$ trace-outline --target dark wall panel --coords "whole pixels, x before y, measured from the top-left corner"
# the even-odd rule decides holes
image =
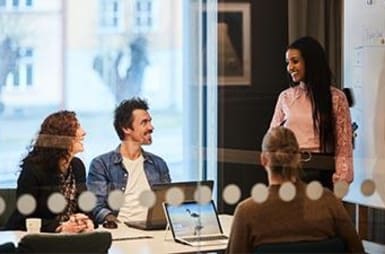
[[[219,109],[218,116],[218,147],[222,148],[259,151],[263,136],[268,128],[278,94],[287,86],[287,82],[285,58],[285,52],[288,41],[287,1],[276,0],[268,1],[230,1],[233,2],[250,2],[251,6],[251,84],[247,86],[220,86],[218,96]],[[226,205],[221,198],[222,190],[226,185],[234,183],[241,187],[243,199],[249,196],[251,188],[256,182],[266,182],[266,174],[260,166],[240,163],[229,163],[225,161],[218,163],[218,205],[220,212],[232,213],[235,206]]]

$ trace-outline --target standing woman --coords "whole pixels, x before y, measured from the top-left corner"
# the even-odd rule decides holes
[[[271,123],[270,128],[282,125],[292,130],[297,137],[303,156],[304,162],[302,180],[306,182],[317,180],[325,187],[333,190],[333,184],[339,181],[351,183],[353,179],[352,144],[351,118],[347,99],[342,91],[332,86],[332,74],[324,50],[318,41],[310,37],[302,37],[291,44],[287,49],[286,54],[287,70],[290,77],[291,87],[283,91],[279,96]],[[326,166],[320,166],[324,161]]]
[[[40,130],[27,155],[21,162],[21,171],[17,183],[17,199],[26,194],[32,195],[36,202],[36,208],[31,214],[25,215],[16,209],[8,221],[7,228],[14,230],[26,230],[25,223],[26,218],[33,217],[42,219],[41,231],[46,232],[70,232],[74,233],[84,231],[91,231],[94,227],[92,222],[87,215],[81,213],[78,204],[78,198],[81,193],[86,190],[85,166],[81,160],[74,155],[84,150],[83,143],[85,132],[80,125],[74,112],[70,111],[59,111],[48,116],[42,123]],[[47,202],[53,193],[59,193],[63,195],[67,203],[63,211],[56,213],[50,210]]]

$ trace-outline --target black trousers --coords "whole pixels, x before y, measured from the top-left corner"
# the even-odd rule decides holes
[[[335,161],[334,156],[330,154],[320,153],[315,153],[303,152],[301,158],[302,156],[302,171],[301,178],[305,183],[309,183],[312,181],[319,181],[323,187],[325,187],[333,191],[333,182],[332,177],[335,171]]]

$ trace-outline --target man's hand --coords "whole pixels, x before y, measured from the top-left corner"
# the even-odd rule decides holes
[[[119,222],[119,221],[116,216],[111,213],[107,215],[104,219],[104,221],[113,222]]]

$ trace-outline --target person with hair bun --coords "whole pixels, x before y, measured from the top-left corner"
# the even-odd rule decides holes
[[[306,186],[299,177],[301,166],[300,148],[293,132],[286,127],[274,127],[264,136],[262,144],[261,163],[267,171],[269,185],[267,198],[264,202],[256,201],[251,197],[239,203],[235,211],[228,245],[226,253],[252,253],[258,245],[272,243],[282,243],[304,241],[314,241],[337,237],[343,240],[348,251],[352,253],[364,253],[363,246],[350,218],[342,204],[329,189],[320,187],[323,191],[321,197],[315,200],[310,198],[306,195]],[[280,188],[287,183],[295,186],[295,195],[293,199],[285,200],[280,197]]]
[[[37,136],[30,147],[28,153],[21,163],[21,171],[17,181],[17,197],[19,198],[26,194],[31,195],[36,202],[36,209],[30,214],[24,214],[17,209],[12,214],[7,223],[6,228],[12,230],[26,230],[25,221],[28,218],[42,218],[41,231],[46,232],[57,232],[76,233],[86,231],[92,231],[94,228],[94,224],[85,213],[80,210],[78,203],[78,199],[81,193],[87,190],[86,184],[85,167],[83,163],[79,158],[75,157],[76,154],[84,150],[83,141],[86,134],[73,111],[62,110],[51,114],[44,119]],[[50,210],[48,202],[52,194],[60,193],[65,199],[66,205],[62,211],[58,212]]]

